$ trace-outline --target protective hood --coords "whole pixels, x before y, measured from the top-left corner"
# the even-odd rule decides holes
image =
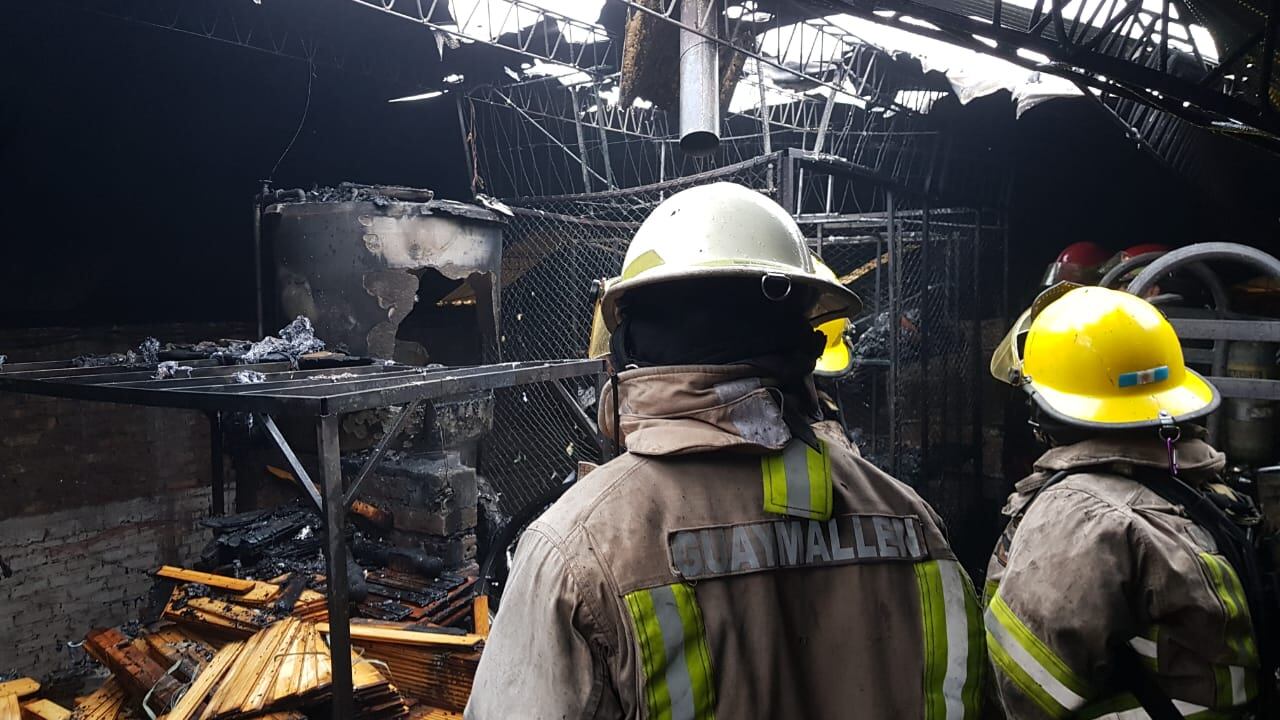
[[[783,418],[781,407],[784,397],[776,381],[761,377],[759,369],[749,366],[662,366],[625,371],[618,376],[618,409],[622,440],[629,453],[650,456],[679,455],[725,449],[762,454],[780,451],[791,440],[792,434]],[[614,388],[607,383],[599,403],[599,426],[606,437],[614,437]]]
[[[1058,472],[1128,474],[1136,467],[1164,470],[1168,468],[1167,447],[1151,428],[1091,438],[1077,443],[1051,448],[1036,461],[1034,473],[1018,482],[1003,512],[1010,516],[1020,511],[1046,482]],[[1175,445],[1180,475],[1183,480],[1196,484],[1212,481],[1225,467],[1225,455],[1206,443],[1204,430],[1197,425],[1182,426],[1183,438]]]

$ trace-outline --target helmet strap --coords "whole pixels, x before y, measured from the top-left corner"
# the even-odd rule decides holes
[[[1179,471],[1175,445],[1181,436],[1181,430],[1175,423],[1167,411],[1161,410],[1159,414],[1159,424],[1158,435],[1166,444],[1170,474],[1177,478]]]

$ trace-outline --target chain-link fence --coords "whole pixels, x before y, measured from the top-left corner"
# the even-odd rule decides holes
[[[505,361],[585,356],[590,333],[593,280],[617,275],[630,237],[655,205],[677,190],[727,179],[759,190],[795,213],[813,249],[864,301],[866,310],[851,328],[856,367],[843,379],[819,381],[835,403],[850,434],[873,461],[919,489],[948,518],[962,517],[977,490],[984,468],[980,388],[986,372],[979,334],[982,319],[1004,316],[1004,234],[996,212],[968,208],[931,209],[924,200],[859,167],[823,156],[784,151],[673,181],[616,191],[507,200],[515,214],[505,237],[500,346]],[[510,512],[539,497],[571,472],[577,460],[597,461],[602,455],[593,430],[596,388],[585,385],[523,388],[500,396],[482,470],[505,496],[504,507]]]
[[[776,156],[768,156],[674,181],[618,191],[508,200],[515,215],[508,226],[503,251],[500,352],[504,361],[585,357],[590,334],[593,304],[592,281],[618,275],[627,246],[642,221],[655,206],[675,191],[707,182],[730,180],[763,189],[779,161]],[[603,454],[594,427],[597,388],[583,381],[554,386],[550,383],[498,393],[493,432],[486,438],[481,470],[501,493],[503,508],[509,514],[540,498],[573,471],[577,461],[598,462]]]

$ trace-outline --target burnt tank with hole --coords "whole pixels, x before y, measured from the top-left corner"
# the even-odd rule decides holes
[[[261,198],[261,234],[267,283],[265,308],[269,324],[276,326],[299,315],[306,316],[330,349],[343,349],[354,355],[395,360],[404,364],[463,366],[496,360],[499,276],[505,215],[482,206],[432,198],[431,190],[346,183],[330,189],[267,191]],[[453,398],[421,406],[406,426],[394,449],[415,452],[460,449],[469,460],[476,442],[492,421],[492,397],[486,393],[469,398]],[[343,451],[372,446],[391,425],[395,414],[384,410],[349,414],[342,418]]]
[[[400,187],[347,184],[332,189],[269,191],[261,196],[260,228],[267,285],[264,309],[271,327],[302,314],[312,321],[316,334],[332,349],[414,365],[439,364],[454,366],[496,361],[500,269],[505,208],[495,202],[489,207],[435,199],[430,191]],[[486,392],[423,403],[415,410],[389,452],[361,488],[360,498],[392,513],[393,525],[387,532],[391,542],[440,557],[451,568],[464,567],[475,559],[478,492],[475,465],[478,440],[493,426],[493,394]],[[340,425],[344,467],[352,476],[358,472],[372,447],[393,425],[399,410],[381,409],[343,415]],[[314,433],[306,426],[291,427],[283,419],[290,442],[304,454],[312,452]],[[257,459],[246,466],[261,466],[270,460]]]
[[[468,365],[495,359],[499,303],[498,284],[505,215],[487,207],[434,198],[431,190],[345,183],[333,189],[268,191],[263,197],[261,227],[264,256],[275,272],[264,272],[270,288],[265,290],[267,318],[277,326],[301,314],[310,318],[318,335],[332,347],[344,346],[349,353],[415,364]]]

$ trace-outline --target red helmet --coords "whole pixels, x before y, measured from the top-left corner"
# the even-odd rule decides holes
[[[1114,255],[1099,268],[1100,277],[1104,277],[1117,266],[1135,257],[1154,253],[1163,254],[1172,250],[1171,246],[1161,243],[1140,243],[1128,247]],[[1114,288],[1124,287],[1127,283],[1140,272],[1141,268],[1136,268],[1126,272],[1123,276],[1115,278],[1109,285]]]
[[[1055,261],[1049,265],[1042,285],[1048,287],[1062,281],[1067,281],[1083,284],[1093,284],[1100,276],[1099,268],[1111,257],[1111,253],[1098,244],[1090,241],[1081,241],[1069,245],[1062,250]]]
[[[1142,243],[1125,248],[1119,255],[1121,261],[1129,259],[1141,255],[1151,253],[1166,253],[1173,249],[1169,246],[1161,243]]]

